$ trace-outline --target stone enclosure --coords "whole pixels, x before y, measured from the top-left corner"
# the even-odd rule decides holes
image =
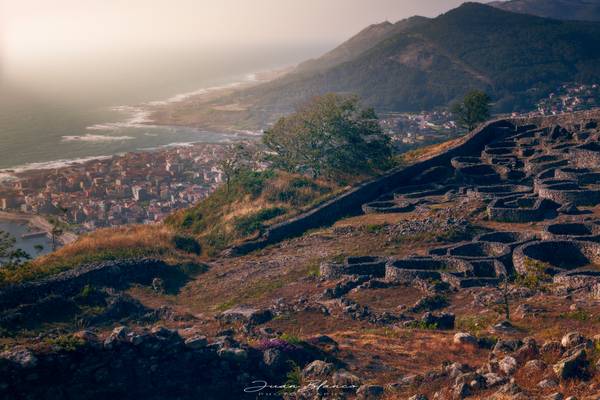
[[[428,256],[387,257],[371,254],[364,257],[350,257],[340,263],[324,263],[321,267],[321,274],[328,279],[356,276],[383,281],[389,284],[412,284],[418,280],[440,281],[456,289],[477,286],[494,286],[503,280],[535,274],[562,284],[590,287],[590,282],[600,277],[600,222],[594,218],[594,207],[600,204],[600,132],[597,121],[600,115],[598,111],[544,119],[495,121],[470,136],[470,140],[484,131],[490,139],[472,152],[450,150],[445,158],[437,158],[438,166],[425,168],[361,206],[364,213],[410,213],[415,210],[433,208],[449,200],[459,204],[471,200],[484,204],[484,220],[505,225],[510,229],[485,232],[468,241],[431,249]],[[530,229],[531,224],[541,224],[542,228]]]

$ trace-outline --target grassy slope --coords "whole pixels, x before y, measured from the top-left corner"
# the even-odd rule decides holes
[[[168,217],[165,224],[151,225],[135,225],[97,230],[54,252],[36,259],[17,269],[0,269],[0,286],[8,284],[37,279],[67,270],[86,263],[108,260],[149,257],[162,259],[171,264],[197,264],[217,255],[231,244],[254,238],[271,225],[293,217],[349,189],[327,181],[317,180],[278,171],[265,171],[244,174],[230,183],[229,191],[224,184],[204,200],[189,209],[181,210]],[[407,165],[443,152],[463,139],[460,138],[420,148],[404,154],[398,163]],[[184,245],[178,245],[177,240],[183,237],[200,245],[199,255]],[[368,177],[355,177],[353,181],[357,183]]]

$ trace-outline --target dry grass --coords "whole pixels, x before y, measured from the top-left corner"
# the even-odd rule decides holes
[[[179,231],[185,231],[196,236],[203,246],[206,255],[212,256],[234,243],[254,237],[271,225],[292,217],[330,198],[343,189],[333,183],[320,180],[312,180],[302,176],[278,171],[264,171],[262,172],[249,172],[233,178],[229,186],[221,186],[207,198],[192,208],[175,213],[167,219],[167,224]]]
[[[427,159],[442,153],[453,147],[457,146],[465,140],[464,136],[457,138],[440,143],[435,144],[418,148],[407,152],[403,154],[401,159],[403,163],[410,164]]]
[[[116,228],[101,229],[81,237],[76,241],[54,252],[36,259],[18,268],[12,269],[0,269],[0,285],[15,283],[40,278],[70,269],[83,264],[118,259],[126,259],[150,257],[158,258],[173,264],[201,262],[198,256],[176,249],[173,240],[175,232],[165,225],[132,225]]]

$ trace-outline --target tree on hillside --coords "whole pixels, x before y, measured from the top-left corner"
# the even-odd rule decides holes
[[[232,179],[236,176],[243,170],[254,170],[260,162],[259,158],[259,153],[257,149],[249,143],[236,143],[238,144],[229,145],[226,150],[223,158],[219,162],[217,167],[222,171],[227,193],[229,193]]]
[[[459,126],[470,131],[478,127],[476,126],[490,118],[490,98],[486,93],[476,90],[468,93],[461,102],[457,102],[452,106],[451,111],[454,115]]]
[[[23,264],[23,262],[31,258],[30,255],[21,249],[15,247],[16,239],[7,232],[3,231],[0,231],[0,264],[4,267],[17,267]]]
[[[313,178],[324,177],[331,179],[338,179],[352,175],[370,174],[389,167],[392,153],[390,139],[381,129],[378,118],[373,109],[360,106],[357,96],[326,95],[315,98],[297,110],[294,114],[280,119],[263,137],[263,141],[267,148],[274,167],[288,171],[311,175]]]

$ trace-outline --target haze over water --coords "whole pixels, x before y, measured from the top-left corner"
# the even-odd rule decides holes
[[[170,98],[179,94],[247,79],[250,73],[289,65],[318,56],[369,25],[387,20],[394,21],[414,15],[434,16],[459,4],[463,0],[252,0],[222,0],[217,2],[205,0],[0,0],[0,169],[43,166],[49,162],[103,156],[185,142],[236,139],[216,132],[199,132],[193,129],[139,127],[140,118],[129,108],[114,108]]]
[[[142,117],[134,106],[145,102],[165,100],[177,95],[209,87],[219,86],[252,79],[251,72],[271,69],[293,64],[324,51],[324,47],[313,46],[297,48],[263,48],[217,51],[190,49],[156,52],[151,50],[143,52],[94,57],[76,65],[62,65],[59,70],[43,69],[32,69],[18,79],[2,81],[0,85],[0,169],[23,167],[47,166],[48,162],[114,155],[118,153],[158,147],[177,143],[234,140],[236,136],[187,128],[155,127],[140,125]]]

